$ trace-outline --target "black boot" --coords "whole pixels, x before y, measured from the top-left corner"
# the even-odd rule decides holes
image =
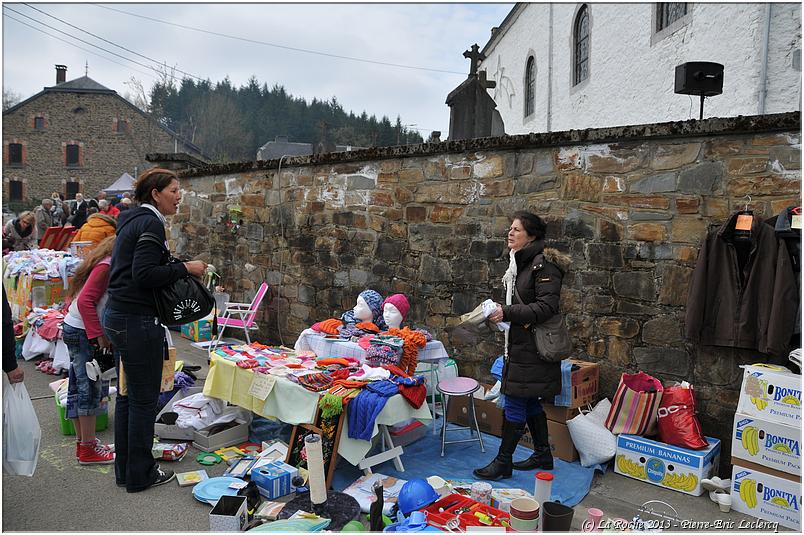
[[[504,420],[503,425],[501,443],[497,456],[490,464],[483,468],[476,469],[472,472],[477,478],[489,480],[495,480],[512,477],[512,457],[519,441],[524,433],[525,424]]]
[[[518,462],[513,462],[513,468],[519,470],[532,470],[537,469],[552,470],[554,466],[553,459],[548,440],[548,429],[546,413],[543,412],[538,415],[527,419],[527,425],[529,429],[533,440],[534,448],[534,452],[528,459]]]

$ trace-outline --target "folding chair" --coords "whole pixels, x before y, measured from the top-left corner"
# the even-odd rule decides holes
[[[250,344],[249,330],[257,330],[258,326],[255,322],[256,314],[263,299],[269,290],[268,284],[264,281],[259,288],[253,300],[250,304],[245,303],[227,302],[223,315],[217,317],[218,332],[217,337],[209,344],[208,349],[209,355],[219,345],[226,327],[243,329],[246,338],[246,342]]]

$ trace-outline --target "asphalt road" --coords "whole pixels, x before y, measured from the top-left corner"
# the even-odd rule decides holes
[[[190,487],[180,487],[174,482],[131,495],[115,485],[112,465],[80,466],[74,456],[75,437],[61,435],[53,393],[47,385],[56,378],[37,371],[33,362],[18,361],[25,371],[25,382],[37,413],[42,431],[42,446],[36,472],[32,478],[17,476],[2,476],[2,531],[30,531],[43,532],[66,531],[87,532],[91,531],[110,532],[130,531],[187,532],[209,531],[208,514],[212,507],[194,500]],[[757,523],[756,519],[736,512],[722,513],[706,494],[694,497],[651,485],[616,474],[609,470],[605,475],[596,475],[589,493],[576,507],[572,525],[573,531],[580,531],[587,509],[593,507],[602,509],[607,517],[632,519],[642,504],[649,500],[660,500],[672,505],[681,519],[694,520],[711,524],[688,524],[692,531],[715,531],[715,521],[734,522],[727,531],[773,531],[773,527]],[[174,339],[178,359],[201,366],[198,385],[202,385],[207,373],[206,352],[192,347],[189,341],[175,334]],[[224,465],[202,467],[195,460],[198,451],[192,446],[182,461],[164,463],[164,467],[180,472],[205,468],[211,477],[223,475]],[[112,417],[113,401],[110,405],[110,428],[97,434],[105,442],[113,442]],[[780,526],[778,531],[791,531]],[[742,521],[744,528],[737,530]]]

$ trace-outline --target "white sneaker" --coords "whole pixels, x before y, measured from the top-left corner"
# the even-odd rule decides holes
[[[722,480],[717,476],[715,476],[710,479],[702,479],[701,482],[702,488],[710,492],[719,491],[724,491],[729,492],[731,485],[731,480],[729,479]]]
[[[732,498],[730,493],[722,492],[715,492],[716,500],[721,511],[722,512],[727,513],[730,511],[732,503]]]

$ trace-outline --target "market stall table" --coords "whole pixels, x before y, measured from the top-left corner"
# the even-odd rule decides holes
[[[263,417],[276,419],[291,425],[314,422],[320,394],[309,390],[283,377],[277,377],[272,389],[264,401],[250,394],[252,382],[255,376],[252,370],[240,368],[233,362],[214,354],[211,359],[209,372],[203,390],[204,395],[224,400],[249,410]],[[385,443],[392,448],[372,457],[366,457],[372,446],[372,442],[348,437],[348,420],[344,420],[343,431],[337,452],[350,463],[368,471],[372,466],[393,458],[398,470],[403,470],[399,456],[403,451],[401,447],[393,445],[387,427],[410,419],[428,420],[432,418],[427,404],[423,404],[418,410],[412,407],[401,395],[397,394],[389,398],[385,406],[376,419],[372,434],[372,438],[381,433]]]
[[[297,351],[312,351],[319,357],[348,357],[357,358],[362,364],[367,356],[365,351],[358,343],[348,340],[329,337],[308,327],[299,336],[293,348]],[[442,342],[435,340],[431,340],[419,351],[417,359],[418,363],[429,364],[429,369],[425,371],[430,374],[430,379],[432,384],[431,393],[431,403],[435,412],[436,392],[435,386],[439,380],[439,372],[443,371],[449,356]],[[435,433],[436,426],[434,424],[432,433]]]

